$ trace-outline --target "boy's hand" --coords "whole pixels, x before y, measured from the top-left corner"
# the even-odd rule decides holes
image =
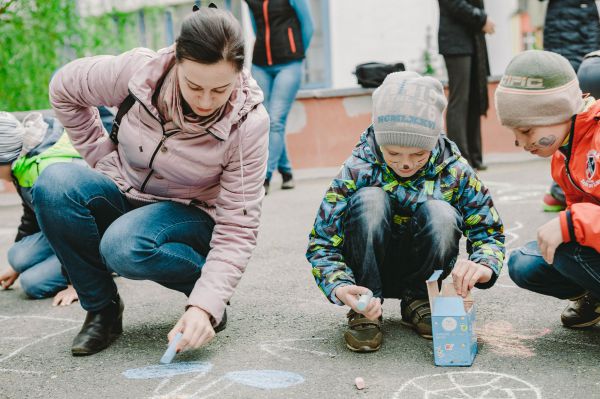
[[[12,267],[9,266],[7,270],[6,270],[1,274],[0,275],[0,286],[5,290],[11,287],[17,279],[19,275],[19,273],[15,271]]]
[[[562,232],[560,222],[560,218],[556,217],[542,226],[537,231],[537,239],[540,252],[547,263],[552,265],[556,249],[563,241]]]
[[[215,332],[212,326],[209,314],[201,308],[194,306],[190,306],[179,320],[174,327],[168,334],[168,339],[170,343],[178,332],[182,332],[183,335],[176,347],[176,352],[178,353],[184,350],[195,349],[209,342],[215,336]]]
[[[381,316],[382,312],[381,302],[380,298],[372,298],[364,311],[357,310],[358,296],[368,293],[369,289],[365,287],[354,285],[343,285],[336,288],[334,293],[337,298],[356,312],[362,314],[369,319],[375,321]]]
[[[475,286],[476,283],[486,283],[492,278],[493,272],[491,268],[481,265],[469,260],[462,259],[457,261],[453,269],[452,274],[455,289],[458,295],[460,295],[465,299],[472,288]]]
[[[67,288],[61,291],[56,294],[53,300],[52,306],[67,306],[78,300],[78,295],[76,291],[72,285],[69,284]]]

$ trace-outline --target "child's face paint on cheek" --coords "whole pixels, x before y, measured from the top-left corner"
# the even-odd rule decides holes
[[[522,146],[524,150],[541,157],[548,157],[558,150],[560,146],[568,134],[568,129],[570,125],[570,120],[566,122],[554,125],[546,126],[540,126],[528,128],[516,128],[512,130],[515,135],[515,145]]]
[[[418,172],[427,162],[432,151],[428,151],[417,148],[410,148],[398,146],[382,146],[381,149],[386,164],[398,175],[405,178],[410,177]]]

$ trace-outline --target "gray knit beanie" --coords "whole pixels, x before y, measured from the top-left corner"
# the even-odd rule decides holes
[[[442,114],[447,104],[442,85],[439,81],[431,77],[423,77],[415,72],[408,71],[388,74],[381,86],[373,94],[373,125],[378,145],[396,145],[406,147],[415,147],[430,150],[434,148],[442,131]]]
[[[12,114],[5,112],[0,112],[0,165],[4,165],[12,163],[19,155],[23,144],[24,130],[21,124]]]
[[[509,127],[527,127],[552,125],[566,121],[583,108],[583,100],[576,73],[566,58],[553,52],[537,50],[529,50],[516,55],[508,65],[495,94],[496,109],[498,117],[502,125]]]

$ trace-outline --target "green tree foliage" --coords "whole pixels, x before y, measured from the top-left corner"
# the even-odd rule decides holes
[[[164,25],[161,18],[164,14],[164,8],[150,8],[128,13],[114,11],[100,16],[81,18],[78,12],[76,0],[0,0],[0,111],[17,111],[49,108],[48,93],[48,84],[52,75],[56,70],[69,61],[79,57],[101,54],[117,54],[142,44],[152,48],[159,48],[165,45],[159,32]],[[139,26],[142,14],[145,20],[146,29],[154,34],[147,34],[145,38],[141,38]]]

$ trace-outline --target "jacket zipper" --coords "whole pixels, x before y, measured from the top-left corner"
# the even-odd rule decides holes
[[[158,118],[151,112],[149,110],[142,101],[140,101],[129,89],[129,94],[141,105],[152,118],[159,122],[161,127],[163,136],[161,138],[158,145],[154,151],[151,157],[148,168],[151,169],[140,188],[140,192],[144,192],[146,186],[150,178],[153,174],[152,166],[157,153],[160,149],[166,139],[172,135],[168,135],[164,130],[164,126],[161,120]]]
[[[263,3],[263,15],[265,22],[265,40],[267,60],[268,65],[272,65],[273,63],[271,51],[270,38],[270,29],[268,11],[268,6],[269,0],[264,0]]]
[[[296,47],[294,38],[293,33],[293,31],[291,27],[288,27],[288,36],[292,53],[296,54]]]
[[[173,136],[179,132],[176,132],[170,133],[164,132],[164,127],[163,129],[163,135],[160,140],[151,157],[148,167],[150,171],[143,183],[140,189],[141,192],[144,192],[146,186],[150,178],[153,174],[154,172],[152,168],[155,158],[161,147],[163,147],[165,141],[169,138]]]

